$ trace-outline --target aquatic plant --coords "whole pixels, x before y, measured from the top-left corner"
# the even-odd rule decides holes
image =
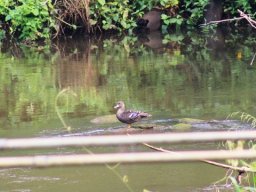
[[[255,128],[256,126],[256,117],[255,117],[252,115],[245,112],[234,112],[230,114],[227,118],[233,118],[238,116],[242,122],[252,123],[251,124],[252,128]]]
[[[256,175],[253,173],[249,174],[248,172],[246,177],[244,172],[240,172],[238,176],[235,177],[229,176],[229,178],[233,184],[236,192],[251,191],[256,191]],[[255,128],[256,124],[256,117],[255,117],[250,114],[243,112],[233,112],[227,117],[229,118],[233,118],[238,117],[242,122],[251,123],[252,128]],[[232,165],[237,166],[239,165],[247,167],[253,170],[256,170],[256,161],[234,160],[231,159],[227,161],[227,162]],[[232,150],[242,150],[246,148],[246,143],[243,141],[226,141],[225,145],[227,149]],[[248,142],[248,146],[247,147],[251,149],[252,150],[256,150],[256,145],[255,141],[252,140]],[[242,185],[244,178],[246,179],[249,186]],[[250,182],[250,178],[252,178],[252,183]]]

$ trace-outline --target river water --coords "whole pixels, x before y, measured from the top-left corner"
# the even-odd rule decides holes
[[[0,63],[0,135],[4,138],[33,137],[106,134],[112,134],[112,131],[126,126],[112,118],[95,123],[94,118],[114,114],[113,106],[116,101],[121,100],[125,101],[128,108],[147,111],[153,115],[147,122],[164,125],[175,124],[180,118],[190,118],[216,122],[213,124],[205,124],[195,125],[185,131],[205,131],[231,129],[249,129],[250,125],[231,120],[225,120],[231,113],[239,111],[254,115],[256,110],[255,103],[256,83],[256,64],[253,58],[255,51],[256,36],[247,31],[243,35],[220,30],[215,33],[206,34],[201,32],[191,32],[163,35],[158,32],[138,37],[118,37],[98,38],[80,37],[60,40],[53,42],[51,46],[41,46],[31,47],[13,44],[9,45],[1,44]],[[202,163],[188,163],[121,165],[114,169],[110,169],[105,166],[89,166],[61,168],[29,169],[0,169],[1,182],[0,191],[113,191],[162,191],[214,191],[213,183],[225,176],[225,170]],[[59,148],[48,150],[39,150],[7,151],[1,152],[1,156],[71,153],[82,153],[86,151],[82,148]],[[102,147],[89,149],[95,152],[104,152],[145,151],[150,150],[140,146],[129,146],[125,147]],[[198,144],[171,146],[176,149],[206,149],[218,148],[218,144],[208,143],[203,145]],[[219,185],[220,190],[232,190],[228,188],[224,189]],[[184,131],[177,129],[168,131]]]

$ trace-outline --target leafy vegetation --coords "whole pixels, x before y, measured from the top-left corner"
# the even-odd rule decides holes
[[[121,32],[122,31],[129,31],[131,35],[133,29],[137,26],[136,23],[137,19],[142,16],[144,12],[152,9],[152,8],[157,6],[163,8],[168,8],[174,6],[178,4],[178,0],[161,0],[157,1],[151,0],[148,1],[144,0],[140,1],[136,1],[124,0],[126,1],[116,0],[107,1],[103,0],[94,0],[89,3],[86,11],[91,13],[81,20],[86,21],[84,25],[88,31],[94,31],[95,29],[106,30],[113,30]],[[73,9],[72,14],[77,14],[76,11],[78,9]],[[82,7],[82,2],[76,6]]]
[[[245,174],[246,173],[242,173],[240,179],[238,176],[234,177],[229,176],[234,186],[235,191],[237,192],[250,191],[254,191],[256,190],[255,185],[256,187],[256,175],[253,173],[247,173],[246,177]],[[255,141],[252,140],[247,143],[244,141],[226,141],[225,145],[227,149],[232,150],[242,150],[248,148],[252,150],[256,150],[256,145]],[[230,118],[236,118],[238,117],[242,122],[251,123],[252,128],[255,128],[256,124],[256,117],[244,112],[233,112],[227,117]],[[256,170],[256,161],[252,160],[231,160],[233,159],[226,161],[233,166],[247,167],[251,169],[252,170]]]
[[[224,5],[224,10],[226,14],[233,15],[238,15],[238,14],[237,10],[240,9],[247,13],[248,14],[250,14],[253,18],[256,14],[254,10],[255,10],[255,1],[254,3],[246,0],[242,0],[240,1],[227,1]]]
[[[110,0],[112,1],[100,0],[82,1],[60,0],[52,1],[48,0],[44,1],[40,0],[4,0],[0,2],[0,39],[7,37],[18,37],[20,40],[31,41],[43,39],[46,40],[54,36],[62,34],[71,34],[68,32],[84,31],[91,33],[98,31],[105,31],[112,30],[122,32],[127,31],[131,34],[133,29],[137,26],[136,21],[146,12],[154,8],[156,8],[162,11],[163,31],[167,31],[169,27],[173,26],[177,29],[184,27],[195,27],[204,22],[205,14],[209,5],[209,0],[195,0],[197,1],[187,0],[182,1],[174,0],[151,0],[133,1],[127,0],[123,1],[119,0]],[[225,1],[221,4],[223,11],[223,17],[227,18],[236,17],[238,8],[253,16],[254,12],[255,3],[244,0],[242,1]]]
[[[19,39],[24,40],[32,40],[45,39],[49,39],[51,35],[51,30],[54,26],[54,20],[52,16],[51,12],[53,12],[53,6],[50,0],[43,1],[39,0],[24,0],[14,1],[4,0],[0,2],[0,17],[2,21],[2,31],[5,30],[10,33],[11,36],[18,36]]]

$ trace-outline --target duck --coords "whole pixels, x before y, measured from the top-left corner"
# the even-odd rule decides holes
[[[131,128],[131,124],[139,121],[144,118],[151,117],[152,115],[148,113],[139,111],[127,110],[125,108],[125,103],[122,101],[118,101],[114,107],[116,110],[117,108],[116,116],[119,121],[123,123],[128,124],[128,129]]]

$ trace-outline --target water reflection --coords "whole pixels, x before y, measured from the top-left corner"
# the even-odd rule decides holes
[[[1,54],[1,88],[2,93],[0,111],[2,127],[6,126],[6,122],[12,123],[23,122],[34,122],[41,118],[55,118],[55,97],[62,89],[70,87],[78,96],[63,95],[57,103],[62,113],[72,117],[85,117],[89,115],[112,114],[112,104],[121,99],[125,100],[130,107],[143,109],[155,114],[156,118],[185,117],[208,118],[212,119],[219,118],[223,119],[230,113],[234,111],[244,111],[250,113],[255,113],[254,101],[255,85],[250,82],[255,82],[254,65],[249,70],[247,67],[254,53],[251,46],[252,36],[244,37],[244,43],[237,46],[237,41],[241,42],[240,37],[225,34],[221,29],[211,36],[197,33],[181,34],[171,34],[164,36],[158,32],[153,32],[142,37],[131,37],[100,39],[69,39],[57,42],[51,49],[42,51],[37,49],[19,48],[19,57],[14,57],[5,52]],[[251,37],[251,41],[245,41]]]
[[[138,37],[140,42],[150,48],[156,50],[162,49],[164,47],[162,34],[161,33],[160,31],[156,31],[146,34],[139,34],[139,36]]]

